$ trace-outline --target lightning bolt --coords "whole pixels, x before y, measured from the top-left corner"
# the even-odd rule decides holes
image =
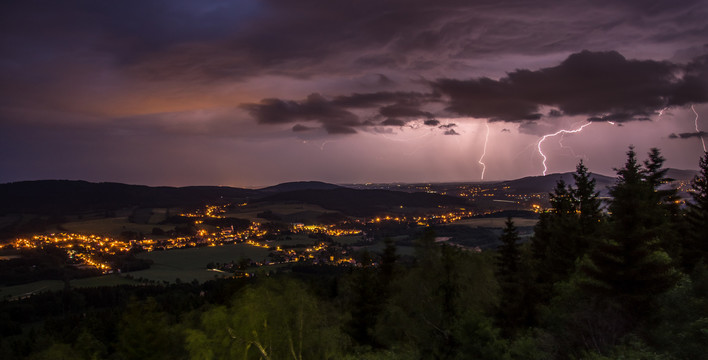
[[[667,110],[668,107],[666,107],[664,108],[659,111],[659,116],[657,117],[661,118],[666,110]]]
[[[695,109],[693,104],[692,106],[691,104],[691,110],[694,112],[695,116],[694,123],[696,132],[700,138],[702,143],[702,146],[705,153],[706,151],[706,145],[703,137],[700,133],[700,131],[698,125],[698,121],[699,115]]]
[[[564,137],[565,134],[561,134],[558,142],[559,146],[564,149],[568,149],[573,157],[578,158],[583,156],[581,156],[577,155],[574,151],[572,147],[568,146],[563,143]]]
[[[545,135],[539,140],[537,144],[537,148],[539,153],[543,159],[542,163],[544,168],[543,173],[544,177],[546,174],[548,169],[546,164],[547,158],[545,154],[543,153],[541,145],[547,138],[556,136],[560,134],[564,134],[577,133],[582,131],[586,127],[593,123],[589,122],[584,124],[578,128],[573,130],[560,130],[554,133]]]
[[[485,139],[483,153],[478,161],[478,163],[483,166],[482,167],[481,180],[484,180],[484,176],[486,169],[486,165],[483,161],[484,158],[486,154],[487,146],[489,138],[490,130],[489,124],[485,123],[487,129]]]

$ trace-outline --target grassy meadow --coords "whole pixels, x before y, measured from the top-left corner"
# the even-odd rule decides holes
[[[132,277],[138,279],[142,278],[147,280],[174,282],[178,279],[184,282],[189,282],[195,280],[202,282],[214,279],[216,277],[228,276],[229,274],[207,270],[206,265],[210,262],[218,263],[237,262],[243,258],[249,258],[258,261],[266,259],[269,252],[269,249],[260,248],[245,244],[231,244],[223,246],[168,250],[137,254],[137,257],[151,260],[155,263],[148,269],[128,273]]]

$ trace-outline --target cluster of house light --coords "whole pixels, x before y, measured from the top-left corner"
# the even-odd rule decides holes
[[[248,229],[236,231],[232,228],[223,228],[216,232],[210,232],[206,229],[199,229],[195,237],[177,237],[166,239],[137,239],[125,241],[97,235],[87,235],[72,233],[64,233],[41,235],[36,235],[29,238],[18,238],[11,244],[16,248],[39,248],[49,245],[66,250],[69,257],[82,263],[107,273],[112,271],[111,266],[101,259],[101,255],[114,255],[127,252],[135,248],[146,251],[201,246],[217,246],[230,243],[238,242],[257,247],[271,249],[284,255],[288,262],[299,261],[303,258],[312,260],[318,252],[328,251],[328,245],[323,243],[298,251],[290,249],[284,250],[279,247],[274,247],[261,240],[268,232],[260,223],[252,222]],[[411,217],[399,216],[385,216],[362,221],[356,219],[351,223],[372,224],[384,222],[414,222],[425,227],[432,223],[450,223],[474,215],[472,211],[463,210],[436,215]],[[290,230],[295,233],[319,233],[334,237],[361,234],[363,230],[332,225],[293,224]],[[181,216],[193,218],[223,218],[227,205],[216,206],[208,204],[204,210],[180,214]],[[342,257],[328,256],[331,263],[353,263],[352,259],[342,249]],[[195,225],[203,224],[203,220],[194,220]]]

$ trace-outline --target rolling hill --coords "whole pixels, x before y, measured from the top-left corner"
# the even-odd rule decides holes
[[[373,216],[403,208],[436,208],[440,206],[468,206],[467,200],[456,197],[425,193],[409,193],[397,191],[381,190],[360,190],[345,188],[324,190],[303,190],[286,192],[265,197],[257,201],[280,202],[294,201],[318,205],[327,209],[339,211],[345,214],[364,217]]]

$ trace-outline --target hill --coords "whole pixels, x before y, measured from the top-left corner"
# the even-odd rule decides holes
[[[509,186],[509,193],[517,194],[540,193],[547,193],[552,191],[558,181],[561,180],[568,184],[574,185],[575,183],[573,176],[573,172],[568,172],[564,173],[558,173],[541,176],[536,176],[526,177],[514,180],[506,181],[494,184],[494,186]],[[591,177],[596,180],[596,190],[600,191],[603,196],[607,193],[607,188],[615,184],[615,178],[599,174],[591,173]]]
[[[544,193],[551,193],[557,182],[561,179],[571,186],[575,184],[573,176],[574,172],[567,172],[565,173],[556,173],[543,176],[533,176],[512,180],[485,184],[484,186],[492,188],[502,186],[509,187],[507,192],[513,194]],[[616,177],[603,175],[594,173],[590,173],[591,177],[596,180],[596,190],[599,191],[601,196],[609,196],[609,188],[615,185],[616,181]],[[690,181],[699,173],[695,170],[684,170],[669,168],[667,172],[667,177],[679,181]]]
[[[436,208],[440,206],[468,206],[467,200],[456,197],[425,193],[409,193],[397,191],[381,190],[360,190],[345,188],[324,190],[301,190],[281,193],[265,197],[257,201],[281,202],[294,201],[318,205],[329,210],[336,210],[348,215],[363,217],[374,216],[389,212],[399,212],[403,208]]]
[[[288,182],[260,189],[258,191],[265,193],[276,193],[293,191],[306,190],[325,190],[338,189],[343,187],[337,185],[316,181],[300,181],[298,182]]]
[[[260,195],[257,191],[237,188],[209,186],[175,187],[153,187],[138,185],[131,185],[116,183],[92,183],[84,181],[54,180],[41,180],[0,184],[0,215],[12,213],[24,213],[54,215],[65,215],[75,213],[121,209],[128,207],[165,207],[198,205],[213,201],[242,199]]]

